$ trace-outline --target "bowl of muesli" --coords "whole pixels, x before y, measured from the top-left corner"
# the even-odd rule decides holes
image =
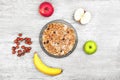
[[[78,40],[77,39],[77,35],[76,31],[73,26],[69,23],[63,20],[54,20],[49,22],[42,28],[42,29],[40,33],[39,39],[40,45],[44,52],[50,56],[54,57],[59,58],[65,57],[69,55],[73,52],[77,45]]]

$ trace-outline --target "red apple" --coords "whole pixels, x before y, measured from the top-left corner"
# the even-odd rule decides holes
[[[41,3],[39,7],[39,11],[42,16],[48,17],[52,15],[54,11],[54,9],[51,3],[47,2],[42,2],[44,3]]]

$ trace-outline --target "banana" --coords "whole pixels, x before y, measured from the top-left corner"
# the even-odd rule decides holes
[[[85,24],[89,23],[89,22],[91,18],[91,13],[84,10],[85,9],[80,8],[76,10],[74,14],[74,18],[76,22],[77,21],[81,23],[81,24]]]
[[[40,58],[39,57],[37,52],[34,53],[33,61],[36,68],[38,70],[43,73],[47,75],[54,76],[61,74],[63,70],[59,68],[56,68],[50,67],[44,64]]]

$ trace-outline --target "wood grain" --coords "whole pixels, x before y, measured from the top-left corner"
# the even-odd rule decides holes
[[[45,0],[0,0],[0,80],[120,80],[120,0],[47,0],[49,1],[53,4],[55,8],[55,12],[54,13],[51,17],[47,18],[40,16],[38,12],[38,7],[40,3],[44,1]],[[39,42],[39,38],[38,38],[40,31],[45,24],[50,21],[57,19],[62,19],[67,21],[73,25],[77,32],[78,36],[78,43],[77,47],[73,53],[69,56],[65,58],[58,59],[50,57],[44,53],[40,47]],[[11,55],[11,46],[13,45],[13,41],[19,32],[21,32],[26,36],[27,36],[31,37],[33,42],[32,49],[31,53],[24,56],[20,58],[15,55]],[[60,67],[64,69],[64,71],[61,75],[53,77],[47,76],[37,71],[34,66],[32,60],[34,51],[38,51],[42,59],[46,64],[57,67]],[[81,25],[73,20],[73,14],[76,8],[77,9],[78,8],[81,7],[91,12],[92,14],[92,19],[90,23],[86,25]],[[82,47],[86,40],[93,40],[97,42],[98,48],[96,54],[92,55],[87,55],[83,52]]]

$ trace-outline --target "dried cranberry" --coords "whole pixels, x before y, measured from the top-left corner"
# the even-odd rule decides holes
[[[25,55],[25,52],[22,52],[21,56],[22,54],[22,56]]]
[[[18,57],[21,57],[21,54],[17,54]]]
[[[30,51],[29,47],[26,47],[25,50],[26,52],[30,52]]]
[[[20,43],[18,42],[15,44],[20,45]]]
[[[22,33],[20,33],[17,35],[21,37],[22,35]]]
[[[24,49],[25,47],[26,46],[22,45],[21,48]]]
[[[12,53],[13,54],[15,54],[17,52],[13,50]]]
[[[29,45],[30,45],[33,43],[31,42],[26,43]]]
[[[19,40],[14,40],[14,43],[17,43],[18,41]]]
[[[13,45],[12,50],[16,50],[16,47],[14,46]]]
[[[27,53],[30,53],[30,50],[27,50]]]
[[[22,38],[18,38],[19,41],[23,41],[25,39]]]
[[[25,44],[28,44],[28,41],[25,41]]]
[[[16,48],[17,50],[19,47],[19,45],[17,45]]]
[[[27,41],[28,37],[26,37],[23,39]]]
[[[26,53],[25,49],[22,49],[24,54],[25,53]]]
[[[31,41],[31,38],[27,38],[27,41]]]
[[[29,50],[31,50],[31,47],[28,47]]]
[[[21,37],[17,37],[16,41],[17,39],[19,42],[20,38]]]
[[[22,50],[18,50],[18,53],[22,52]]]
[[[17,52],[18,54],[22,54],[22,50],[18,50]]]
[[[25,41],[29,41],[27,42],[31,41],[31,38],[26,37],[25,40]]]

